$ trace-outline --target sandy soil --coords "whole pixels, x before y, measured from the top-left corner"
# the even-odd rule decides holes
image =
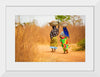
[[[38,55],[37,56],[35,60],[34,58],[34,61],[41,62],[85,62],[85,51],[72,51],[71,47],[70,49],[69,47],[69,53],[68,54],[64,54],[62,47],[59,46],[57,50],[55,51],[57,52],[51,52],[51,47],[50,49],[49,45],[38,45],[38,52],[37,50]]]

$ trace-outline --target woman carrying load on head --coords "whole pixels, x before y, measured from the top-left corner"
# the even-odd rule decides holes
[[[49,23],[52,28],[51,32],[50,33],[50,40],[51,38],[50,44],[50,48],[53,50],[51,51],[56,51],[58,44],[57,37],[59,33],[59,22],[55,21],[53,21]],[[55,27],[58,26],[58,28]]]
[[[60,35],[60,40],[62,48],[63,48],[64,54],[67,53],[68,53],[68,41],[69,33],[67,29],[67,25],[69,25],[65,22],[62,22],[60,23],[63,28],[63,30]]]

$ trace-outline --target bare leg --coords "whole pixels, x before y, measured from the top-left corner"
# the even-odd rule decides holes
[[[52,51],[53,53],[53,49],[52,47]]]
[[[64,54],[69,52],[68,51],[67,49],[65,52],[64,50]]]
[[[63,52],[65,53],[64,54],[68,53],[68,50],[67,50]]]
[[[56,50],[57,49],[54,49],[54,53]]]
[[[67,51],[64,51],[64,55],[66,52]]]
[[[68,50],[66,50],[66,53],[68,53]]]

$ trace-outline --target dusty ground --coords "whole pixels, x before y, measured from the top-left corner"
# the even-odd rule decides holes
[[[62,47],[59,46],[57,50],[55,51],[57,52],[51,52],[51,50],[49,46],[50,45],[38,45],[38,51],[36,52],[40,55],[36,55],[38,56],[34,59],[34,61],[41,62],[85,62],[85,51],[73,51],[70,46],[69,50],[69,53],[67,54],[62,54],[64,53]]]
[[[15,29],[15,61],[18,62],[84,62],[85,60],[85,52],[83,51],[75,51],[71,49],[74,48],[75,48],[77,43],[78,42],[83,39],[85,38],[85,26],[68,26],[69,33],[70,37],[68,41],[70,46],[70,44],[71,44],[71,47],[69,49],[69,53],[67,54],[63,54],[63,49],[60,47],[58,47],[57,51],[54,53],[52,53],[50,47],[49,48],[50,39],[50,35],[49,35],[52,28],[51,27],[47,25],[43,27],[40,27],[34,24],[33,25],[31,24],[26,24],[26,26],[25,24],[23,28],[23,25],[16,26]],[[59,35],[58,36],[58,45],[61,46],[61,44],[59,40],[60,40]],[[61,27],[59,31],[60,34],[62,30],[62,29]],[[72,44],[74,44],[76,45],[72,45]],[[40,45],[37,45],[38,44]]]

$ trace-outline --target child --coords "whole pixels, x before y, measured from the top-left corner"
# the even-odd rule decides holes
[[[66,53],[68,53],[68,40],[69,34],[67,29],[66,26],[68,25],[63,22],[62,24],[63,28],[63,30],[60,35],[60,39],[61,45],[64,51],[64,55]]]

